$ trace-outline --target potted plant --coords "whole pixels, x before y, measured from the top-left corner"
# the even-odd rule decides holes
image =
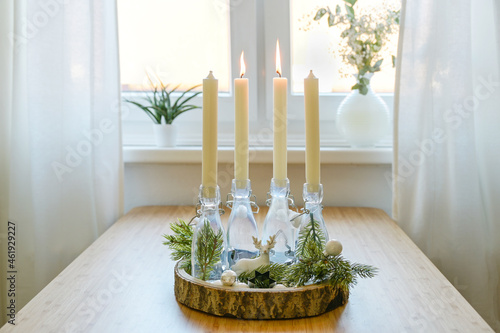
[[[343,101],[337,111],[336,123],[339,131],[353,147],[372,147],[387,134],[389,126],[389,111],[385,102],[371,89],[370,80],[374,73],[380,71],[384,56],[389,56],[391,51],[387,46],[388,37],[398,34],[399,10],[385,9],[368,11],[364,13],[357,12],[356,4],[357,0],[344,0],[344,9],[337,5],[334,11],[327,7],[318,9],[313,19],[315,21],[320,21],[323,17],[327,17],[328,26],[337,28],[341,38],[341,42],[337,51],[343,61],[354,73],[356,84],[351,87],[352,91]],[[392,56],[393,67],[396,57]]]
[[[144,97],[145,103],[141,103],[133,100],[127,99],[125,101],[137,106],[145,112],[150,117],[153,122],[153,127],[156,144],[161,147],[174,147],[176,142],[177,129],[173,122],[178,116],[186,112],[195,109],[202,107],[194,105],[187,103],[192,99],[202,93],[200,92],[195,92],[189,95],[185,95],[201,85],[194,86],[184,91],[175,99],[173,95],[177,90],[179,85],[170,90],[168,84],[165,85],[159,78],[158,80],[159,84],[154,84],[149,76],[148,78],[152,87],[152,92],[148,92]]]

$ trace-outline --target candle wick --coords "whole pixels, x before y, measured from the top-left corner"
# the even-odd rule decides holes
[[[278,71],[276,71],[281,79],[281,77],[282,77],[280,72]]]
[[[243,72],[240,76],[240,78],[243,78],[244,74]]]

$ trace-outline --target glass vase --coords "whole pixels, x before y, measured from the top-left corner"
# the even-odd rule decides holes
[[[255,202],[256,198],[252,194],[251,185],[250,180],[242,181],[233,179],[231,192],[228,196],[226,204],[232,210],[228,222],[227,233],[228,261],[230,268],[241,259],[248,258],[253,258],[258,256],[259,252],[255,247],[252,236],[258,239],[258,231],[255,219],[254,214],[258,212],[259,208]],[[254,212],[252,208],[256,209]]]
[[[288,179],[284,180],[277,180],[273,178],[271,181],[268,203],[269,209],[264,222],[263,230],[262,243],[268,241],[271,236],[275,236],[276,243],[270,253],[270,263],[286,263],[293,262],[295,258],[294,255],[295,244],[294,235],[294,229],[289,218],[289,200],[293,205],[293,200],[290,195],[290,185]]]
[[[323,188],[322,184],[311,184],[305,183],[303,187],[304,212],[297,236],[300,237],[301,233],[307,233],[309,237],[318,237],[315,239],[321,240],[321,247],[323,249],[329,239],[328,233],[322,213],[323,207],[322,203],[323,197]],[[296,257],[301,257],[303,253],[296,253]]]
[[[340,133],[352,147],[361,148],[373,148],[385,136],[389,133],[390,120],[388,107],[384,101],[373,90],[370,84],[367,85],[368,91],[366,95],[361,94],[359,89],[352,90],[343,100],[337,110],[336,121],[337,128]],[[368,73],[363,76],[364,79],[370,80],[373,73]],[[359,76],[355,75],[356,79]]]
[[[221,207],[220,190],[218,186],[212,187],[206,187],[202,185],[199,192],[199,210],[197,214],[199,218],[194,230],[191,253],[192,267],[192,276],[204,280],[219,280],[223,271],[227,269],[228,265],[227,256],[227,248],[226,237],[220,216],[223,211]],[[210,260],[211,254],[220,252],[220,255],[216,256],[214,260]]]

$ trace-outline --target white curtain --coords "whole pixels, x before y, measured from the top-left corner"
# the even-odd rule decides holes
[[[395,154],[393,170],[394,199],[393,216],[415,242],[493,328],[500,332],[500,89],[499,63],[500,15],[498,4],[493,0],[407,0],[403,2],[395,109]]]
[[[1,112],[0,117],[0,210],[3,237],[2,251],[6,248],[5,239],[7,219],[16,224],[16,301],[17,311],[99,236],[122,214],[122,174],[119,71],[116,10],[116,1],[72,0],[2,0],[0,7],[0,36],[1,40],[0,87]],[[2,308],[4,312],[7,296],[3,287]],[[2,270],[6,267],[6,253],[2,253]]]

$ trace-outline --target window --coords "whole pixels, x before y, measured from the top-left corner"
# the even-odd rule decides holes
[[[121,70],[123,96],[128,99],[140,99],[146,83],[146,73],[155,73],[163,80],[174,83],[182,83],[186,87],[201,83],[211,69],[219,80],[219,145],[231,147],[234,143],[234,101],[232,91],[233,79],[239,77],[239,55],[244,51],[250,87],[250,146],[272,146],[272,80],[275,75],[275,50],[276,38],[280,39],[282,55],[283,76],[289,79],[288,112],[288,146],[304,146],[304,108],[302,81],[311,68],[320,80],[321,138],[323,146],[348,146],[336,130],[334,121],[337,107],[350,89],[351,81],[340,81],[336,76],[336,61],[331,55],[331,44],[335,42],[331,29],[326,28],[305,32],[299,29],[304,17],[324,4],[335,6],[335,1],[263,0],[192,0],[179,2],[174,0],[147,0],[139,2],[131,0],[118,0]],[[125,145],[152,145],[151,121],[139,110],[124,101],[123,106],[123,136]],[[202,142],[201,109],[182,114],[175,122],[180,128],[179,144],[199,146]],[[389,79],[379,91],[386,91],[381,96],[392,110],[393,99],[390,87],[394,84]],[[379,3],[398,0],[359,0],[360,4],[374,2]],[[381,146],[391,146],[390,134]],[[390,78],[394,75],[390,67],[385,75]],[[193,102],[202,105],[201,97],[196,97]]]
[[[229,15],[218,6],[214,6],[211,2],[202,0],[185,0],[181,1],[171,0],[119,0],[120,63],[121,73],[122,91],[148,90],[150,86],[147,76],[158,77],[163,81],[174,85],[181,84],[180,89],[186,89],[200,83],[200,78],[206,76],[209,69],[218,74],[220,92],[229,92],[230,71],[229,50]],[[228,0],[220,2],[222,6],[227,6]]]
[[[317,76],[321,77],[320,86],[320,93],[349,92],[351,87],[355,84],[352,69],[342,64],[342,59],[337,53],[341,40],[340,35],[342,28],[328,26],[326,17],[318,21],[313,20],[318,8],[330,7],[333,11],[337,5],[344,7],[344,0],[317,0],[301,1],[293,0],[290,8],[291,16],[291,22],[292,86],[292,92],[303,92],[302,77],[308,73],[309,69],[314,68]],[[393,35],[386,43],[391,54],[388,54],[382,65],[382,70],[374,75],[371,84],[374,90],[379,93],[392,93],[394,88],[395,73],[390,56],[396,54],[397,48],[397,35]],[[358,12],[363,14],[368,11],[384,15],[387,9],[397,10],[400,6],[400,0],[357,0],[356,5]]]

